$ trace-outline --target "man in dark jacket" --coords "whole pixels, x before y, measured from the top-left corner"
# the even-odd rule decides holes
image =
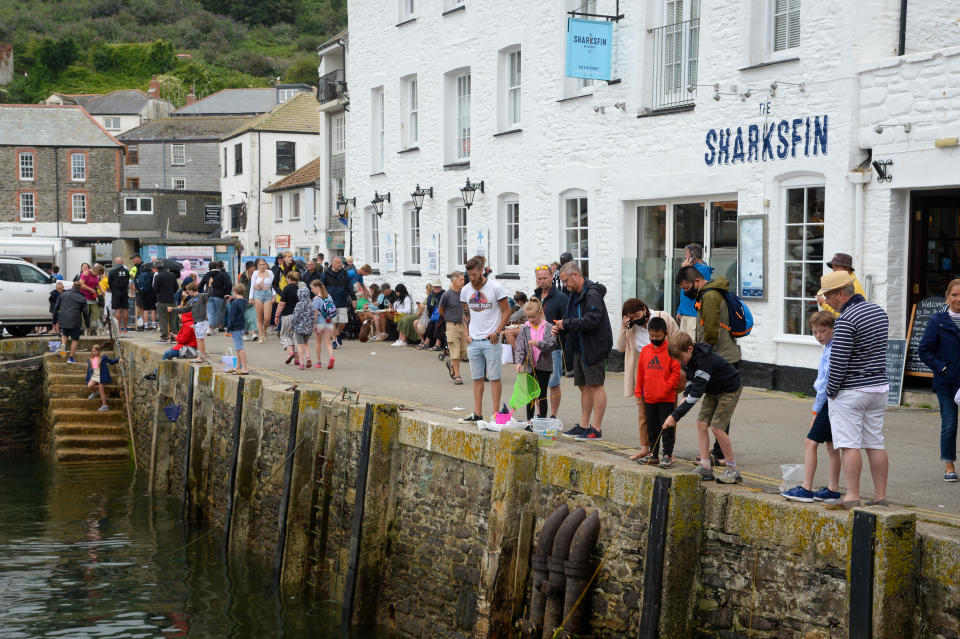
[[[604,300],[606,290],[604,286],[583,277],[581,269],[575,261],[571,261],[560,268],[560,278],[569,295],[565,318],[554,321],[553,334],[563,333],[566,337],[565,346],[574,352],[573,360],[574,384],[581,389],[581,422],[562,434],[579,439],[599,440],[602,436],[602,423],[607,401],[604,385],[606,361],[613,344],[612,330]],[[590,422],[591,412],[594,420]]]
[[[211,264],[211,269],[200,281],[199,292],[208,292],[209,296],[207,304],[207,317],[212,331],[216,327],[220,332],[224,331],[226,316],[226,307],[225,298],[232,290],[232,280],[225,270],[222,262],[216,261]]]
[[[54,316],[58,317],[61,334],[61,350],[65,350],[67,339],[71,340],[68,362],[75,363],[75,354],[83,325],[89,322],[89,310],[86,299],[81,290],[81,285],[79,281],[73,283],[73,287],[60,295],[55,305]]]
[[[123,333],[127,332],[128,312],[129,301],[130,273],[123,263],[123,258],[119,256],[115,258],[115,265],[108,273],[108,285],[111,292],[111,308],[115,313],[120,332]]]
[[[161,267],[159,263],[155,263],[157,270],[152,283],[153,290],[156,296],[159,328],[159,336],[158,343],[173,343],[173,336],[177,330],[177,316],[166,309],[175,305],[175,296],[178,288],[177,277],[170,270]]]
[[[349,276],[340,257],[334,257],[330,267],[324,271],[320,279],[337,307],[337,316],[335,320],[335,340],[338,346],[342,344],[341,332],[348,321],[348,308],[351,299],[355,299],[351,286]]]

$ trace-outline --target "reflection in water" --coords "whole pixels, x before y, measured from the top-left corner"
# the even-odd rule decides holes
[[[179,521],[180,502],[173,498],[150,497],[126,466],[69,466],[48,464],[42,458],[0,457],[0,595],[0,638],[73,637],[308,637],[341,637],[335,611],[319,608],[305,596],[282,597],[270,582],[269,563],[254,557],[232,557],[229,568],[225,566],[222,533]]]

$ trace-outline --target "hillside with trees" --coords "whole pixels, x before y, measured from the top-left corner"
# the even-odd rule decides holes
[[[0,89],[0,101],[34,103],[53,93],[102,93],[121,88],[146,88],[152,75],[160,76],[163,96],[180,106],[193,85],[199,98],[224,88],[266,86],[276,80],[316,84],[316,46],[346,27],[346,0],[70,0],[34,0],[30,2],[0,2],[0,40],[14,45],[15,78],[9,86]]]

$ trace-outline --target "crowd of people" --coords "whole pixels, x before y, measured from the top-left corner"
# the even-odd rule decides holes
[[[601,440],[607,401],[605,382],[608,356],[614,344],[603,284],[589,280],[568,252],[552,264],[537,265],[533,274],[537,286],[529,297],[519,290],[511,296],[479,255],[468,260],[465,271],[450,272],[446,289],[440,280],[429,281],[421,301],[415,301],[404,284],[368,284],[370,265],[356,266],[351,257],[297,262],[291,253],[280,253],[271,266],[264,257],[246,263],[234,281],[218,261],[200,278],[185,264],[179,273],[163,261],[146,263],[136,254],[128,270],[119,257],[111,271],[85,265],[67,290],[60,281],[50,299],[54,325],[71,344],[71,362],[82,330],[95,331],[102,307],[112,308],[124,332],[128,324],[159,331],[157,343],[172,344],[163,357],[188,357],[197,364],[207,360],[205,337],[218,330],[233,339],[237,375],[249,374],[244,341],[265,342],[272,330],[287,353],[285,362],[304,369],[335,366],[335,351],[346,337],[439,352],[454,385],[463,385],[462,363],[468,363],[473,395],[473,409],[461,422],[483,421],[483,400],[488,391],[493,413],[501,411],[503,365],[534,377],[539,393],[525,407],[526,418],[556,418],[560,405],[562,376],[571,376],[580,393],[580,420],[562,435],[579,440]],[[726,484],[742,481],[730,427],[742,390],[740,344],[731,329],[730,282],[704,262],[702,246],[690,244],[675,279],[680,302],[674,315],[635,298],[624,300],[616,348],[624,354],[624,396],[633,396],[638,408],[639,451],[630,457],[636,463],[672,467],[677,425],[697,404],[697,475]],[[880,305],[867,301],[848,254],[837,253],[829,263],[817,297],[821,309],[808,318],[813,336],[824,347],[814,389],[816,393],[804,451],[805,475],[801,484],[780,493],[788,499],[850,508],[860,504],[861,449],[865,451],[875,487],[871,504],[885,504],[888,463],[882,435],[888,389],[885,362],[889,320]],[[958,404],[960,400],[960,280],[953,280],[946,291],[947,305],[930,320],[920,345],[920,358],[931,368],[941,413],[941,457],[946,481],[958,481],[955,465]],[[827,485],[814,487],[818,447],[825,444],[829,465]],[[127,322],[128,294],[136,297],[136,317]],[[847,487],[841,493],[841,470]]]

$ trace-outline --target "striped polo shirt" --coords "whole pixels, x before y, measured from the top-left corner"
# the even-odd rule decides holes
[[[828,397],[835,397],[840,390],[875,387],[887,384],[886,367],[886,354],[889,324],[887,315],[881,307],[874,303],[867,302],[862,295],[856,294],[842,308],[834,328],[827,392]]]

